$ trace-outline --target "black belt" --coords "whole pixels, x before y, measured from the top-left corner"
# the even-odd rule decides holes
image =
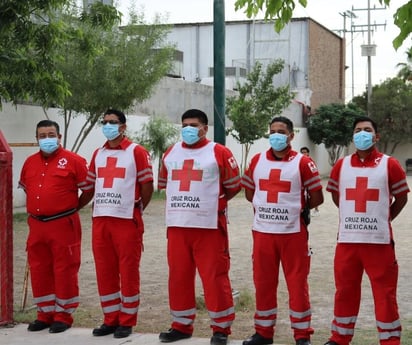
[[[39,215],[34,215],[30,214],[30,216],[37,220],[44,222],[46,222],[57,219],[65,217],[70,215],[76,212],[77,210],[78,209],[74,208],[72,209],[58,213],[54,215],[47,216]]]

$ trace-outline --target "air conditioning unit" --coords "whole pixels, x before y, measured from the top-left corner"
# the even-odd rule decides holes
[[[241,78],[246,78],[247,72],[245,68],[240,67],[236,66],[238,67],[225,67],[225,76],[228,77],[235,77],[236,79]],[[214,75],[214,67],[209,67],[209,77],[213,77]]]

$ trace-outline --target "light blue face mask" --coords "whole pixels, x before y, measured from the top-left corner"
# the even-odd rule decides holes
[[[43,138],[45,139],[40,139],[38,140],[40,149],[42,151],[49,154],[57,150],[59,146],[58,139],[59,138]]]
[[[104,125],[103,124],[102,131],[105,137],[109,140],[113,140],[117,138],[120,134],[119,129],[119,125],[117,124],[112,124],[108,123]]]
[[[358,132],[353,135],[353,140],[354,144],[357,149],[362,151],[367,150],[373,146],[373,134],[362,130],[363,131]]]
[[[270,133],[269,139],[270,145],[274,150],[279,152],[284,150],[287,146],[287,140],[288,136],[284,134],[278,133],[272,133],[271,135]]]
[[[184,142],[189,145],[192,145],[199,141],[199,128],[190,126],[186,126],[181,129],[181,134],[183,142]]]

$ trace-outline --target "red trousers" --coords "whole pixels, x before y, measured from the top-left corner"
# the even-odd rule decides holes
[[[173,319],[171,327],[187,334],[193,334],[193,324],[196,313],[195,278],[197,268],[202,282],[206,307],[210,315],[212,332],[221,332],[230,335],[230,328],[235,316],[231,285],[229,278],[230,259],[229,254],[227,232],[222,230],[177,228],[168,228],[168,245],[169,283],[169,303]]]
[[[27,252],[30,271],[32,290],[34,300],[38,308],[37,315],[37,319],[50,324],[57,321],[72,325],[73,321],[72,315],[79,303],[79,298],[78,275],[81,259],[81,226],[78,212],[71,215],[58,219],[47,222],[43,222],[28,216],[28,224],[30,229],[27,241]]]
[[[102,308],[104,315],[104,324],[112,326],[134,326],[137,322],[137,314],[140,303],[140,274],[139,270],[141,255],[143,247],[143,238],[144,226],[140,211],[136,209],[134,215],[134,219],[126,219],[111,217],[94,217],[92,228],[92,246],[95,263],[98,289]]]
[[[334,310],[334,318],[332,322],[332,335],[330,339],[342,345],[348,345],[353,337],[355,325],[361,302],[361,287],[363,272],[365,271],[370,280],[374,301],[377,328],[381,345],[400,345],[401,328],[396,295],[397,291],[398,269],[394,248],[392,244],[358,244],[338,243],[336,247],[334,265],[335,284],[336,288]]]
[[[308,278],[310,267],[310,257],[308,245],[308,236],[307,231],[302,231],[298,233],[288,234],[271,234],[253,231],[253,275],[256,293],[256,310],[254,319],[256,332],[266,338],[273,338],[277,315],[277,290],[279,279],[279,265],[281,264],[284,273],[289,295],[289,316],[295,340],[303,338],[310,339],[310,335],[315,331],[310,327],[311,319],[311,313],[309,297]]]

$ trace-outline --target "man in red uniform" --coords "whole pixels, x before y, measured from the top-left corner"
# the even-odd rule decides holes
[[[82,204],[89,202],[94,194],[92,226],[92,246],[95,262],[98,289],[102,308],[104,315],[104,323],[93,331],[93,336],[103,336],[114,333],[114,338],[123,338],[129,336],[137,322],[137,314],[140,301],[140,281],[139,268],[143,243],[144,226],[142,216],[143,211],[150,201],[153,191],[153,174],[149,153],[141,146],[132,142],[123,135],[126,129],[126,118],[123,112],[113,109],[108,109],[104,115],[102,123],[102,129],[107,141],[103,146],[95,151],[92,157],[87,180],[90,191],[88,197],[81,200]]]
[[[407,203],[407,195],[409,191],[404,170],[396,159],[380,153],[376,148],[379,137],[376,123],[368,117],[360,117],[354,121],[353,132],[353,139],[356,149],[355,153],[337,161],[332,170],[326,191],[331,192],[333,201],[339,209],[339,218],[338,241],[334,257],[335,293],[334,316],[332,323],[332,334],[326,345],[349,345],[353,336],[361,299],[361,283],[364,270],[369,277],[374,299],[376,322],[380,345],[400,345],[401,329],[396,296],[398,275],[398,268],[395,252],[391,222],[401,211]]]
[[[27,252],[34,300],[37,305],[37,319],[29,324],[28,331],[39,331],[49,327],[49,333],[60,333],[71,327],[73,320],[72,315],[79,303],[78,273],[81,259],[81,225],[78,213],[79,205],[78,190],[84,188],[87,174],[87,167],[86,160],[82,157],[61,147],[60,142],[61,136],[58,123],[48,120],[38,122],[36,129],[36,138],[40,147],[40,151],[28,157],[22,168],[19,185],[26,193],[27,197],[26,204],[28,216],[29,233],[27,241]]]
[[[270,124],[270,133],[269,140],[271,148],[267,151],[254,156],[242,179],[242,185],[245,189],[245,198],[253,204],[255,216],[252,229],[253,243],[253,273],[256,295],[256,310],[254,318],[255,334],[243,341],[243,345],[257,345],[272,344],[277,317],[277,290],[279,275],[279,266],[281,262],[288,288],[289,296],[289,315],[296,345],[310,345],[310,337],[313,332],[311,325],[311,311],[309,298],[308,277],[310,269],[310,258],[311,252],[308,246],[308,232],[303,211],[305,204],[305,192],[308,196],[308,208],[313,208],[323,203],[323,196],[321,183],[317,167],[310,157],[305,156],[291,149],[290,143],[294,137],[293,123],[287,117],[274,117]]]
[[[211,326],[213,333],[210,345],[225,345],[235,316],[229,273],[230,260],[229,253],[226,210],[228,201],[240,191],[240,179],[238,166],[231,152],[225,146],[209,141],[206,137],[208,129],[208,118],[202,110],[192,109],[182,114],[182,136],[183,142],[179,142],[169,148],[163,156],[158,187],[166,190],[166,218],[168,245],[167,249],[169,269],[169,303],[173,320],[169,331],[160,333],[159,338],[161,342],[172,342],[192,336],[196,310],[195,287],[195,276],[197,268],[203,284],[205,303],[211,318]]]

